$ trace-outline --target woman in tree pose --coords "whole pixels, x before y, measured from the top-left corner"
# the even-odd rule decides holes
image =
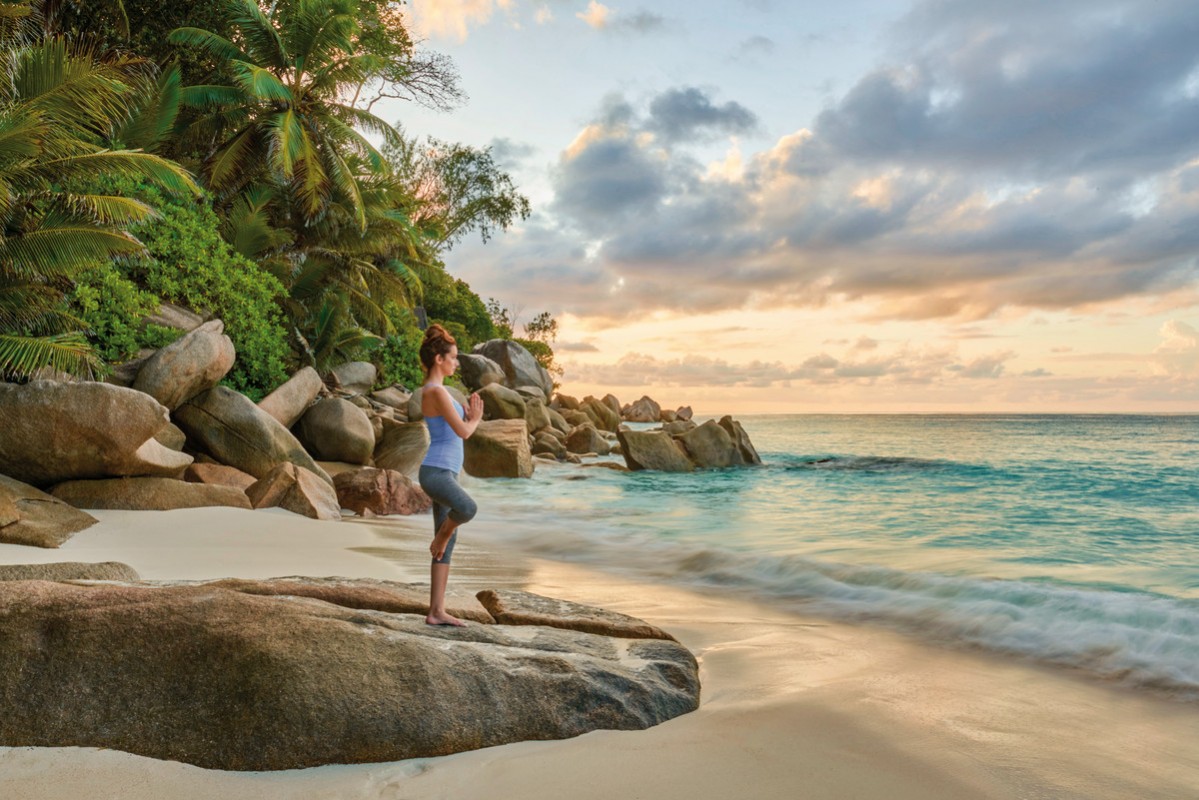
[[[418,354],[427,376],[422,391],[422,411],[430,436],[430,446],[419,470],[419,485],[433,499],[434,538],[429,548],[432,556],[430,606],[426,622],[431,625],[463,626],[463,622],[447,613],[445,607],[445,595],[451,560],[459,526],[471,520],[477,512],[477,505],[458,483],[457,478],[462,468],[464,454],[463,441],[473,434],[482,418],[483,404],[477,393],[471,395],[466,410],[450,396],[442,382],[458,369],[456,340],[442,326],[433,323],[427,330]]]

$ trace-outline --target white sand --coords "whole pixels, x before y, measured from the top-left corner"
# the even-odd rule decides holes
[[[883,630],[807,619],[709,593],[640,584],[574,566],[491,555],[463,543],[456,553],[455,587],[462,590],[504,585],[595,604],[642,617],[675,633],[700,658],[704,700],[699,711],[642,732],[597,732],[569,741],[521,743],[442,758],[269,773],[225,773],[111,751],[82,748],[0,748],[0,798],[253,798],[257,800],[325,798],[656,798],[1189,798],[1199,796],[1199,706],[1123,690],[1061,670],[1048,670],[1011,660],[931,647]],[[426,561],[421,551],[424,526],[316,523],[284,513],[205,509],[173,512],[101,512],[102,524],[79,534],[58,551],[0,545],[0,563],[124,560],[148,579],[340,575],[423,581]]]

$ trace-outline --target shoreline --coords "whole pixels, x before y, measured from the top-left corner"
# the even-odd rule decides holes
[[[1169,798],[1184,796],[1199,783],[1199,717],[1192,704],[1166,700],[1071,673],[984,653],[942,649],[872,626],[815,619],[725,596],[614,576],[589,567],[497,552],[464,541],[451,581],[454,593],[469,594],[480,588],[516,588],[604,607],[643,618],[677,636],[700,659],[703,688],[700,710],[642,732],[597,731],[571,740],[519,743],[438,758],[376,764],[336,765],[276,773],[227,773],[91,748],[0,748],[0,794],[38,800],[81,796],[162,797],[352,798],[482,796],[494,798],[642,796],[689,798],[730,794],[757,797]],[[320,524],[285,512],[196,509],[166,512],[100,512],[101,523],[56,550],[0,545],[0,563],[116,560],[131,564],[146,580],[337,575],[427,582],[424,518]]]

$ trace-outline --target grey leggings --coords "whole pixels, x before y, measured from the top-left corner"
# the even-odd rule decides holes
[[[477,504],[463,489],[457,481],[457,473],[445,468],[421,465],[418,476],[420,486],[433,501],[434,536],[439,531],[447,516],[460,524],[468,522],[477,514]],[[448,543],[441,559],[434,559],[433,563],[449,564],[457,537],[456,529]]]

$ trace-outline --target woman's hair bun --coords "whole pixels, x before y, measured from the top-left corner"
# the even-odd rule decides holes
[[[455,338],[441,325],[434,323],[429,325],[425,332],[425,336],[419,351],[419,355],[421,363],[427,373],[432,367],[437,356],[447,355],[456,344]]]

